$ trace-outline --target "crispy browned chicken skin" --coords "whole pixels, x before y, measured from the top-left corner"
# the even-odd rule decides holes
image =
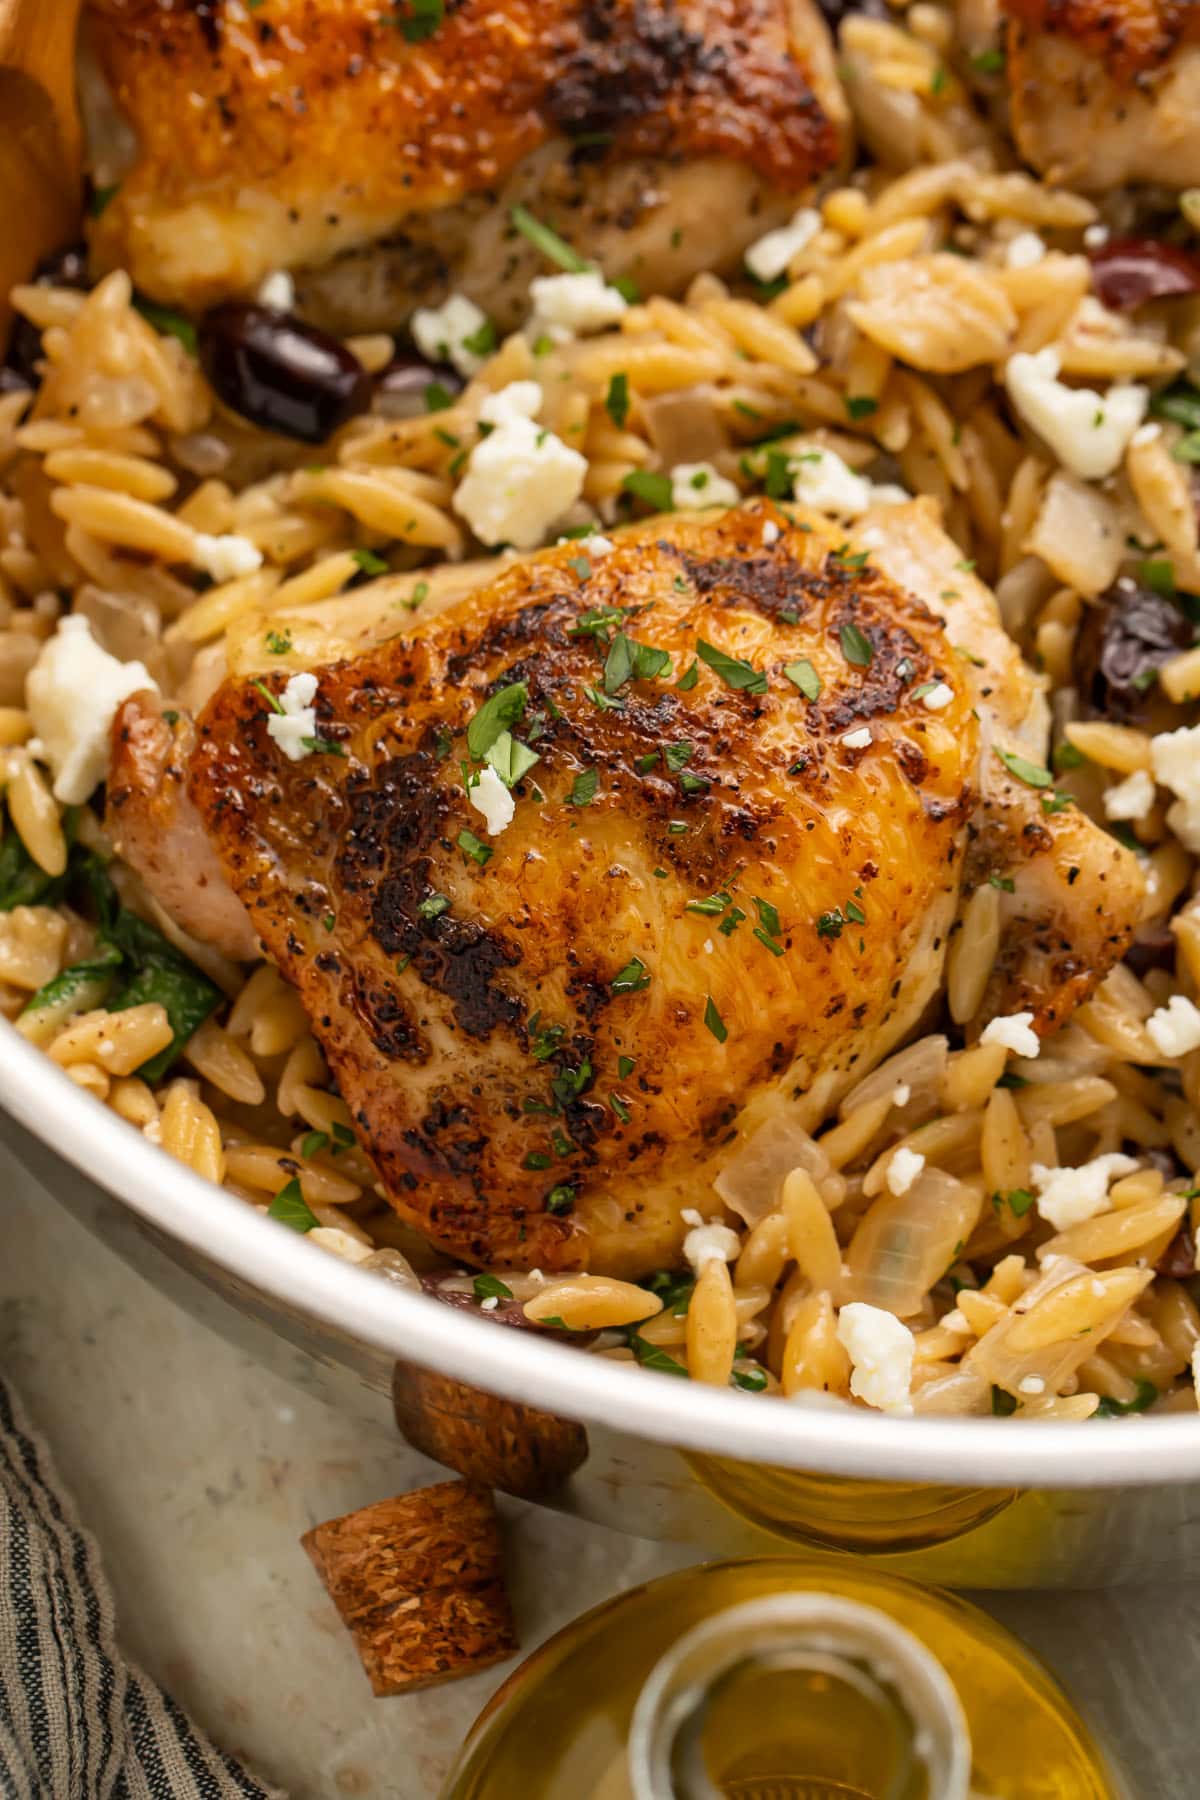
[[[914,693],[956,661],[925,605],[839,549],[839,539],[748,507],[720,517],[676,518],[630,532],[603,558],[566,546],[512,570],[432,622],[424,635],[318,671],[318,732],[343,750],[289,762],[267,732],[268,704],[252,682],[228,680],[202,715],[188,783],[230,881],[270,954],[296,986],[395,1207],[450,1253],[483,1262],[642,1271],[678,1250],[680,1208],[711,1201],[704,1168],[742,1117],[841,1089],[910,1029],[936,988],[956,895],[977,745],[970,690],[960,681],[951,707],[933,715]],[[532,738],[541,761],[519,784],[514,822],[490,842],[462,784],[467,726],[487,696],[519,680],[529,692],[517,732]],[[642,608],[626,625],[635,640],[671,654],[672,670],[604,693],[605,650],[585,616],[603,607]],[[696,657],[700,638],[770,676],[767,693],[736,689]],[[812,703],[783,671],[804,657],[824,685]],[[476,857],[466,830],[491,849],[482,867]]]
[[[1022,156],[1049,179],[1095,191],[1142,181],[1183,188],[1200,181],[1200,8],[1191,0],[1002,0],[1007,19],[1007,61],[1013,129]]]
[[[449,0],[444,19],[424,41],[408,41],[405,5],[359,0],[212,0],[200,7],[159,0],[91,0],[90,46],[110,94],[137,141],[131,156],[107,121],[93,126],[93,154],[106,183],[120,174],[120,188],[92,230],[100,264],[123,264],[146,293],[194,306],[251,289],[273,268],[301,269],[300,301],[308,312],[340,327],[391,325],[446,284],[464,289],[507,325],[517,318],[529,278],[546,265],[508,221],[517,200],[556,224],[606,270],[669,291],[703,268],[726,267],[843,153],[846,117],[826,30],[810,0]]]

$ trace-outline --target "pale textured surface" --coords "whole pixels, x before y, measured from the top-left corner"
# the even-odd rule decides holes
[[[373,1701],[356,1658],[297,1540],[312,1524],[442,1474],[418,1455],[350,1424],[195,1325],[98,1246],[0,1152],[0,1362],[49,1436],[84,1517],[98,1535],[116,1594],[121,1641],[221,1741],[302,1800],[368,1795],[385,1800],[432,1800],[461,1736],[506,1669],[400,1700]],[[1200,1670],[1200,1646],[1194,1629],[1200,1586],[1051,1595],[991,1594],[989,1608],[1048,1658],[1093,1718],[1119,1746],[1139,1800],[1179,1800],[1193,1789],[1192,1700]],[[509,1508],[518,1626],[527,1647],[619,1588],[691,1561],[689,1551],[626,1538],[533,1508]]]

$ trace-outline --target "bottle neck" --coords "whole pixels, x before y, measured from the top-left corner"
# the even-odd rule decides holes
[[[718,1613],[682,1638],[655,1667],[641,1693],[632,1722],[628,1750],[629,1779],[634,1800],[968,1800],[972,1751],[961,1706],[944,1668],[920,1642],[884,1612],[820,1591],[774,1594]]]

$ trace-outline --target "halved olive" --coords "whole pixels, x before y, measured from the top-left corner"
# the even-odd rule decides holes
[[[360,362],[338,339],[288,314],[250,303],[230,301],[217,306],[204,317],[197,332],[201,365],[215,392],[231,410],[264,429],[314,444],[324,442],[335,430],[369,405],[373,383]]]

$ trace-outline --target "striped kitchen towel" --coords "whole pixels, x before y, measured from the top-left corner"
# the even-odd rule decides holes
[[[161,1689],[122,1657],[115,1639],[113,1602],[94,1543],[59,1484],[46,1445],[31,1430],[12,1393],[0,1379],[0,1795],[5,1800],[286,1800],[280,1791],[266,1787],[216,1748]]]

